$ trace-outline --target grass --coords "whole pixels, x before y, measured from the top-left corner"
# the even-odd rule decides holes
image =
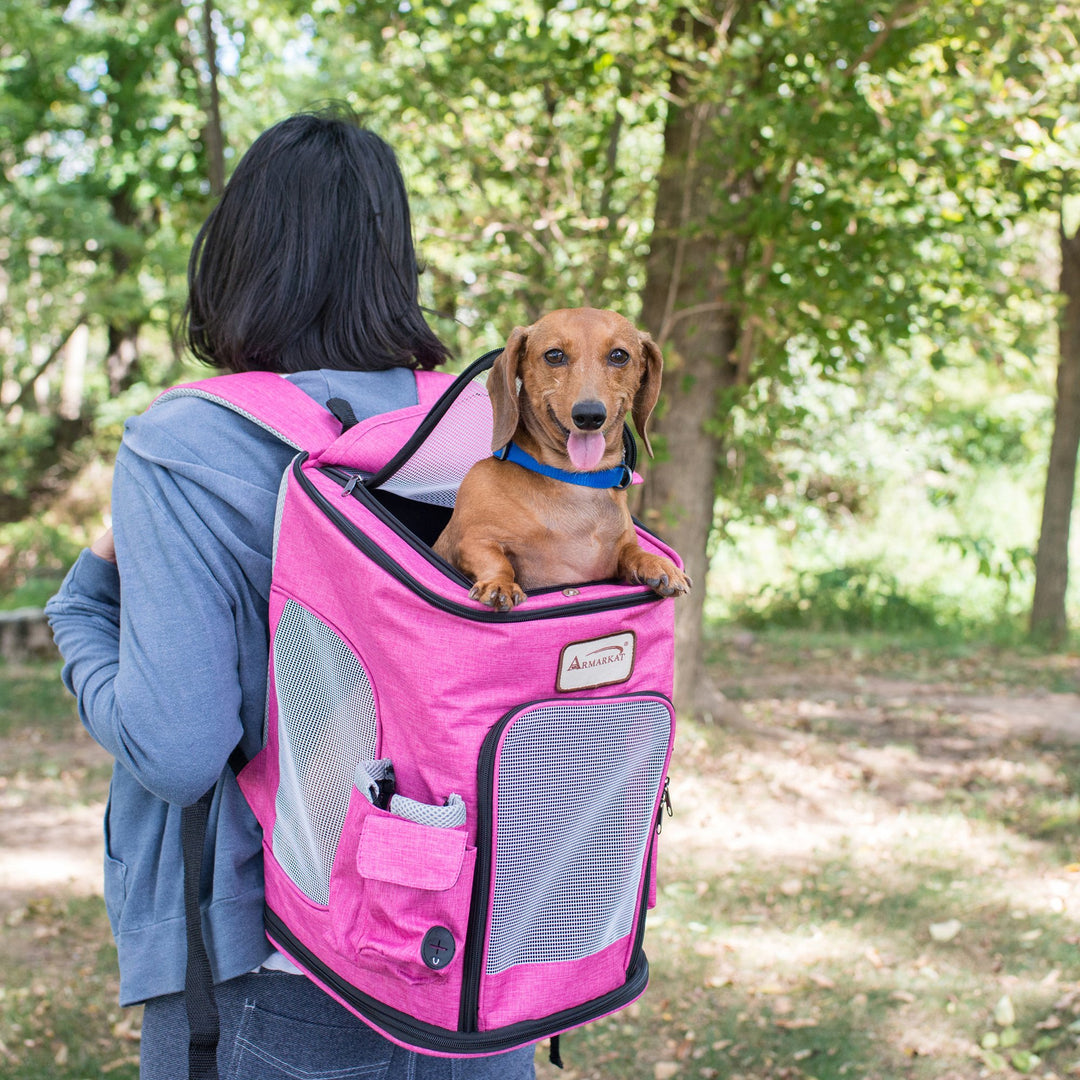
[[[0,739],[18,737],[20,733],[35,740],[52,743],[69,739],[78,727],[78,719],[73,700],[60,685],[60,663],[34,663],[30,664],[5,664],[1,670],[4,675],[4,691],[0,701]]]
[[[1080,858],[1080,713],[1075,696],[1080,659],[954,641],[952,647],[893,636],[764,631],[731,631],[712,640],[711,670],[723,696],[714,725],[681,723],[673,766],[674,816],[663,823],[659,904],[650,917],[645,946],[653,969],[650,990],[632,1007],[564,1036],[562,1074],[537,1055],[540,1080],[663,1080],[674,1077],[738,1080],[973,1080],[1026,1076],[1061,1080],[1080,1075]],[[0,891],[5,962],[0,997],[0,1072],[16,1077],[136,1076],[138,1014],[115,1008],[115,960],[100,899],[60,884],[17,890]],[[107,781],[102,761],[89,753],[52,665],[29,665],[0,673],[9,692],[0,705],[0,822],[13,829],[23,807],[100,813]]]
[[[93,1076],[107,1076],[122,1080],[134,1080],[138,1074],[137,1010],[121,1011],[117,1005],[116,954],[108,932],[101,899],[42,896],[8,911],[3,926],[5,960],[0,998],[0,1070],[5,1076],[27,1080],[78,1080]]]

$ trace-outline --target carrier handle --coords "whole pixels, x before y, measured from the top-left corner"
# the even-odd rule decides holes
[[[399,451],[381,468],[361,482],[369,489],[376,489],[393,477],[421,446],[466,387],[479,375],[491,368],[495,360],[504,350],[500,348],[486,352],[466,368],[443,393]],[[622,436],[623,442],[624,462],[633,474],[637,463],[637,449],[636,442],[628,424],[624,423]]]
[[[491,368],[495,360],[504,350],[500,348],[486,352],[466,368],[444,392],[431,408],[413,433],[398,452],[394,454],[386,464],[362,482],[369,489],[376,489],[394,476],[422,445],[457,398],[478,375]]]

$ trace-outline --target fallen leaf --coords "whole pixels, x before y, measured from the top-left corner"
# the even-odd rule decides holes
[[[1041,1063],[1041,1059],[1035,1054],[1027,1050],[1018,1050],[1011,1055],[1010,1059],[1014,1069],[1023,1074],[1027,1074],[1031,1072]]]
[[[1015,1012],[1013,1004],[1010,997],[1006,995],[999,1000],[994,1010],[994,1020],[1000,1027],[1007,1028],[1013,1026],[1015,1022]]]
[[[778,1019],[774,1020],[774,1026],[789,1030],[793,1030],[806,1028],[810,1028],[818,1026],[818,1020],[811,1018],[793,1018],[791,1019]]]
[[[131,1013],[125,1015],[123,1019],[114,1024],[112,1028],[112,1033],[115,1038],[128,1041],[137,1042],[141,1040],[141,1029],[133,1027],[136,1019]]]
[[[680,1065],[675,1062],[657,1062],[654,1066],[654,1076],[655,1080],[669,1080],[680,1072]]]
[[[130,1055],[109,1062],[101,1066],[100,1071],[105,1074],[109,1073],[119,1068],[129,1065],[139,1065],[140,1061],[139,1055]]]
[[[929,929],[930,935],[933,940],[937,942],[947,942],[952,940],[958,935],[962,928],[962,924],[957,919],[951,919],[943,922],[930,924]]]

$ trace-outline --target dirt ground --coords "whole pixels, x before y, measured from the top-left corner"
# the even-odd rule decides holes
[[[103,824],[111,759],[83,730],[74,728],[69,739],[44,743],[32,732],[0,740],[0,757],[8,774],[0,777],[0,918],[28,901],[46,894],[79,896],[102,895]]]

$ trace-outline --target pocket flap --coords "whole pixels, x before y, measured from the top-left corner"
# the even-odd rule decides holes
[[[357,854],[357,868],[363,877],[424,890],[446,890],[457,882],[463,863],[466,845],[465,830],[430,827],[406,819],[380,815],[368,817],[364,822]]]

